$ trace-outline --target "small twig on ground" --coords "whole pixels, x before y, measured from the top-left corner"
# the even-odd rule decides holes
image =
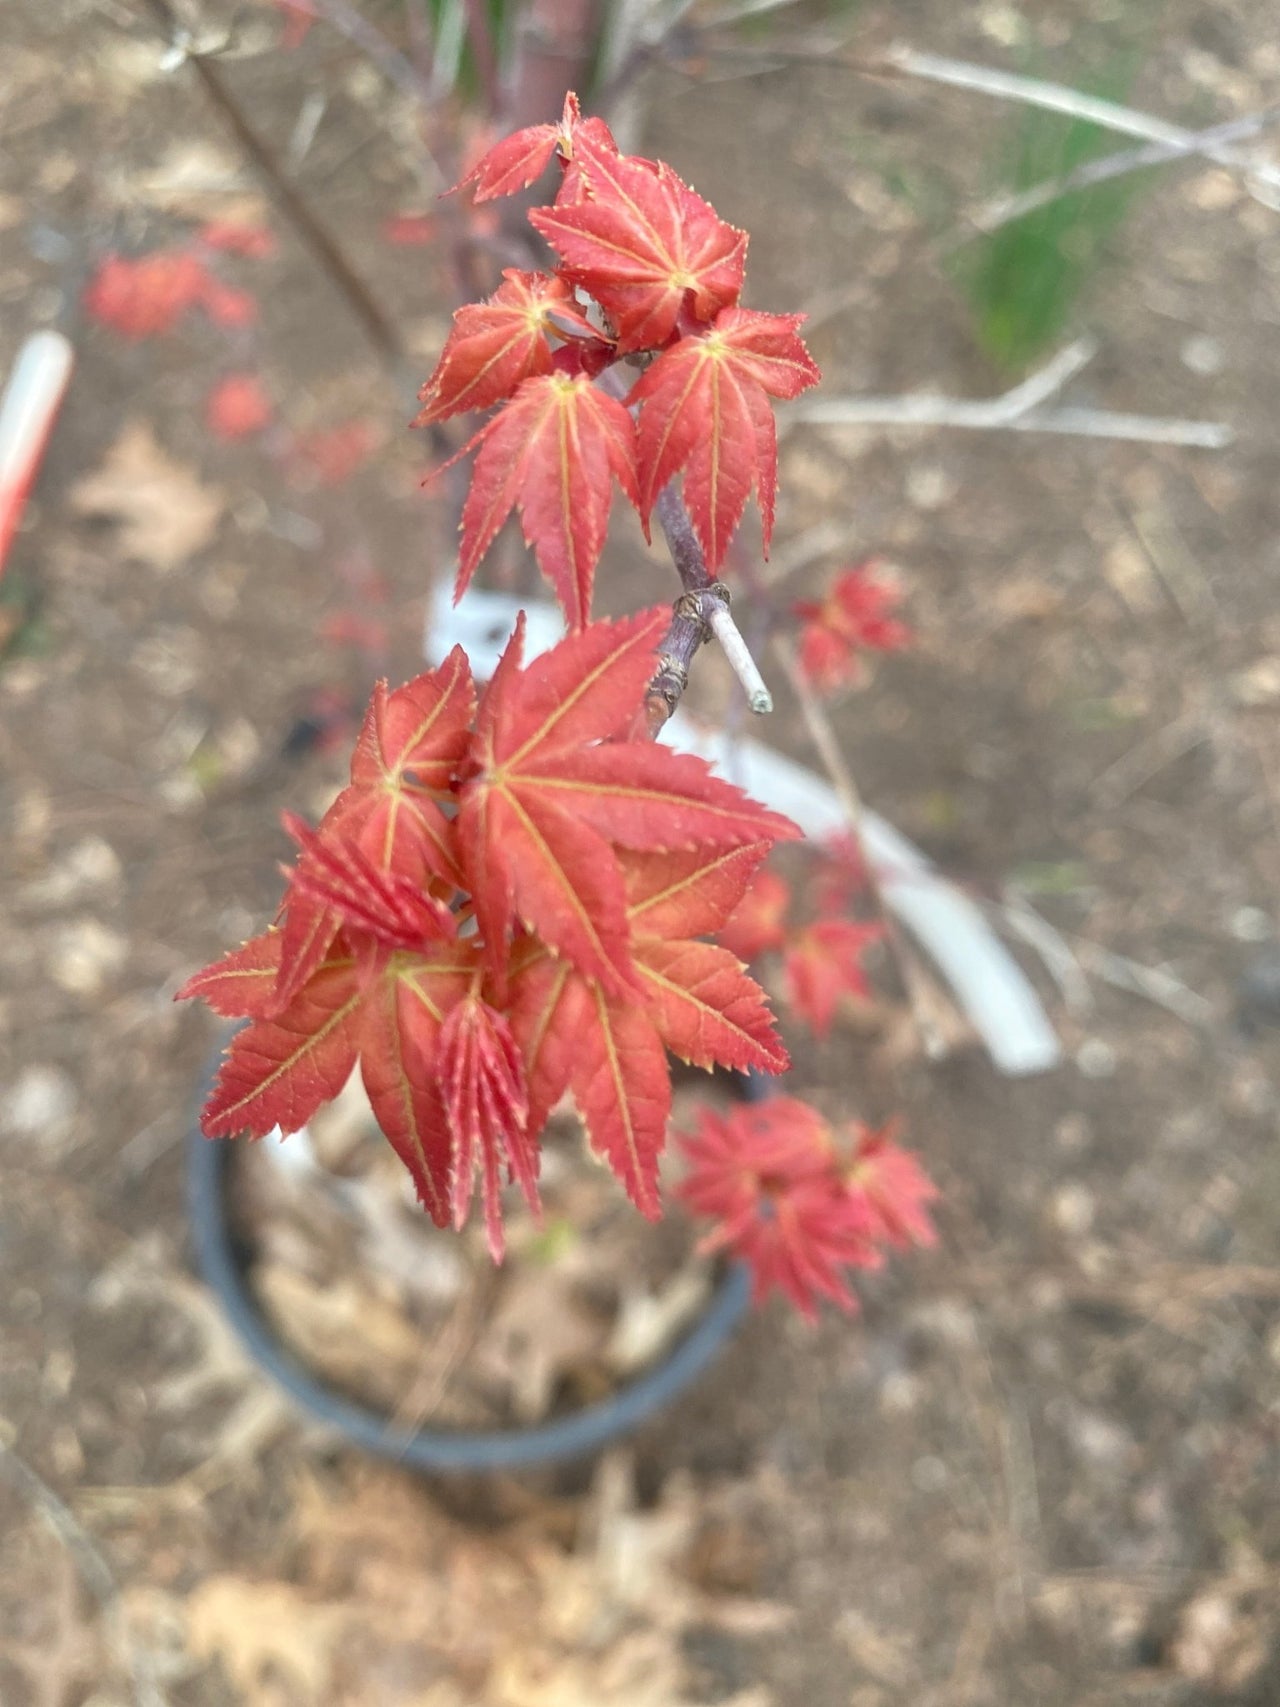
[[[130,1639],[122,1611],[119,1592],[112,1569],[98,1546],[69,1508],[36,1471],[5,1442],[0,1439],[0,1478],[6,1481],[41,1514],[60,1543],[68,1550],[80,1577],[100,1607],[113,1644],[131,1680],[139,1707],[166,1707],[166,1699]]]
[[[1078,959],[1096,976],[1115,987],[1140,996],[1171,1013],[1189,1027],[1199,1029],[1210,1024],[1214,1016],[1213,1004],[1165,968],[1148,966],[1083,939],[1073,939],[1072,945]]]
[[[1042,407],[1078,374],[1097,351],[1095,341],[1084,337],[1059,352],[1045,366],[1013,388],[995,398],[973,401],[924,392],[898,397],[836,397],[795,404],[782,412],[784,426],[799,422],[818,425],[873,427],[949,427],[969,430],[1024,431],[1217,449],[1231,442],[1235,434],[1227,424],[1135,415],[1076,406]]]
[[[1280,167],[1258,162],[1246,152],[1224,142],[1203,144],[1199,134],[1151,115],[1065,86],[968,62],[918,51],[905,44],[894,45],[882,57],[881,68],[1027,105],[1043,108],[1148,142],[1166,144],[1204,154],[1215,163],[1246,174],[1272,188],[1280,188]],[[875,74],[877,61],[857,67]]]
[[[1092,1011],[1093,1000],[1087,979],[1073,950],[1061,933],[1036,911],[1024,893],[1014,885],[1008,885],[1001,897],[997,912],[1005,926],[1038,955],[1060,992],[1068,1011],[1078,1017]]]
[[[981,235],[987,235],[1062,198],[1140,170],[1208,154],[1212,149],[1250,138],[1280,120],[1280,105],[1197,132],[1178,142],[1152,142],[1086,162],[1059,177],[1045,181],[1018,194],[997,196],[969,214],[966,228],[947,246],[953,248]]]

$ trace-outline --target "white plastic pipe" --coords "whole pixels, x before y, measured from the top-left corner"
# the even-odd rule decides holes
[[[1023,1076],[1047,1070],[1062,1062],[1062,1048],[1032,985],[972,901],[937,872],[925,855],[878,814],[866,810],[861,826],[868,859],[875,867],[884,902],[932,959],[982,1040],[995,1066],[1007,1076]],[[699,755],[757,799],[793,819],[810,839],[822,840],[849,828],[839,797],[824,778],[749,737],[730,738],[700,726],[682,711],[666,725],[662,738],[680,750]],[[429,607],[424,640],[426,661],[438,665],[456,643],[465,647],[477,678],[488,679],[509,636],[520,608],[526,611],[526,657],[533,657],[556,643],[566,632],[558,608],[541,601],[522,601],[509,595],[470,590],[458,607],[453,607],[449,583],[442,581]]]

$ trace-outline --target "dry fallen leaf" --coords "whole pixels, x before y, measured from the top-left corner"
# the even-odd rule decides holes
[[[80,479],[70,491],[71,510],[84,517],[107,517],[118,522],[118,539],[124,555],[164,572],[172,571],[212,541],[226,500],[219,488],[204,485],[191,468],[174,460],[160,447],[149,424],[135,421],[127,423],[98,469]]]
[[[297,1707],[328,1700],[334,1649],[346,1629],[349,1617],[340,1607],[315,1602],[293,1585],[282,1581],[261,1581],[229,1574],[208,1578],[196,1588],[186,1605],[187,1640],[191,1653],[204,1660],[220,1659],[230,1682],[243,1699],[267,1707]]]

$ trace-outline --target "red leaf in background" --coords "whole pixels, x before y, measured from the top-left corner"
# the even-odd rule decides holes
[[[344,609],[330,613],[321,620],[317,630],[318,637],[331,647],[349,646],[375,659],[386,657],[390,644],[390,630],[382,619],[369,616],[358,610]]]
[[[185,251],[161,251],[135,259],[110,254],[100,263],[83,296],[85,312],[128,339],[139,340],[171,331],[187,311],[204,298],[210,276],[201,261]]]
[[[853,1128],[856,1146],[853,1160],[845,1175],[848,1188],[864,1197],[873,1222],[876,1238],[901,1249],[914,1245],[933,1246],[937,1241],[936,1230],[925,1205],[937,1199],[939,1192],[913,1155],[893,1142],[896,1122],[875,1131],[857,1122]]]
[[[866,893],[871,885],[871,875],[861,841],[851,830],[828,836],[817,848],[820,860],[819,872],[814,887],[816,909],[820,916],[835,916],[846,912],[852,903]]]
[[[753,487],[761,506],[765,555],[772,531],[777,469],[776,432],[770,397],[793,398],[821,377],[796,330],[805,316],[761,314],[730,307],[721,311],[708,332],[684,337],[658,357],[633,388],[629,401],[642,404],[637,439],[641,514],[647,524],[657,498],[677,473],[684,469],[684,500],[712,572],[720,566]]]
[[[298,434],[295,441],[295,457],[321,485],[330,486],[341,484],[362,466],[381,442],[383,436],[370,420],[356,419],[331,428]]]
[[[540,1153],[528,1130],[528,1099],[522,1061],[508,1019],[473,993],[450,1012],[441,1029],[437,1067],[454,1145],[453,1209],[455,1227],[461,1228],[469,1215],[475,1172],[480,1171],[489,1249],[495,1263],[503,1260],[504,1241],[501,1217],[501,1174],[504,1164],[519,1184],[534,1215],[540,1215],[537,1177]]]
[[[718,1223],[700,1247],[708,1251],[729,1250],[751,1269],[756,1302],[773,1289],[781,1291],[806,1318],[815,1319],[820,1298],[829,1298],[847,1312],[857,1307],[844,1273],[850,1267],[875,1267],[881,1260],[872,1243],[873,1223],[862,1197],[843,1189],[835,1169],[833,1136],[828,1124],[809,1104],[779,1096],[760,1106],[740,1108],[726,1117],[704,1112],[693,1135],[680,1139],[689,1170],[676,1191],[694,1213]]]
[[[273,419],[273,406],[260,379],[253,373],[237,373],[227,375],[217,383],[206,399],[205,412],[206,424],[215,436],[232,442],[253,435],[264,429]]]
[[[562,258],[561,273],[589,291],[617,327],[619,353],[659,347],[670,338],[686,305],[703,322],[737,299],[742,285],[748,236],[725,222],[666,165],[617,153],[591,136],[582,136],[573,150],[578,201],[531,210],[530,221]]]
[[[486,303],[466,305],[455,312],[453,326],[437,365],[418,394],[424,406],[412,424],[422,426],[466,410],[481,409],[509,397],[524,379],[552,372],[553,352],[547,338],[563,327],[563,336],[577,335],[599,343],[601,337],[577,308],[572,287],[551,275],[505,269],[503,284]]]
[[[558,124],[545,124],[525,128],[501,140],[486,152],[479,161],[447,194],[474,183],[474,200],[479,202],[516,193],[532,184],[541,174],[558,148],[565,159],[571,159],[582,139],[589,137],[599,149],[616,149],[606,124],[598,118],[583,119],[577,96],[571,92],[566,95],[562,117]]]
[[[623,404],[595,389],[587,378],[554,373],[524,381],[508,404],[474,436],[458,455],[480,445],[463,514],[459,572],[455,594],[456,603],[513,507],[520,507],[525,542],[533,547],[543,572],[552,584],[571,628],[581,629],[588,622],[595,567],[603,547],[612,500],[611,473],[631,501],[636,503],[634,426]]]
[[[523,616],[482,699],[473,747],[475,774],[462,790],[457,832],[490,964],[497,974],[505,967],[507,930],[518,918],[582,972],[619,994],[633,983],[622,872],[611,842],[639,851],[703,848],[724,851],[752,842],[792,837],[796,827],[716,778],[705,763],[650,742],[613,740],[631,726],[653,669],[654,648],[667,623],[665,612],[648,612],[619,623],[594,623],[522,669]]]
[[[386,242],[398,247],[425,247],[435,242],[438,232],[438,221],[433,215],[417,213],[401,213],[385,218],[381,226],[381,235]]]
[[[278,247],[274,232],[264,225],[224,220],[214,220],[203,225],[198,233],[199,241],[208,248],[253,259],[264,259],[273,255]]]
[[[272,1018],[259,1018],[235,1035],[228,1049],[213,1092],[202,1114],[202,1129],[208,1137],[227,1137],[243,1132],[260,1138],[279,1126],[286,1134],[302,1127],[323,1103],[337,1097],[356,1063],[360,988],[350,958],[322,965],[288,1006]]]
[[[241,947],[199,971],[186,981],[176,993],[175,1001],[199,997],[216,1013],[223,1017],[264,1017],[272,1007],[281,954],[282,938],[278,931],[270,930],[246,941]]]
[[[829,1034],[838,1006],[845,996],[868,999],[871,991],[860,960],[868,945],[883,938],[885,928],[878,923],[820,919],[804,927],[792,939],[784,955],[783,968],[788,1004],[821,1040]]]
[[[897,651],[912,643],[912,631],[894,615],[902,600],[902,592],[893,581],[878,578],[879,560],[873,558],[836,576],[822,601],[797,601],[791,609],[806,622],[800,638],[800,665],[810,683],[821,692],[831,692],[858,678],[860,650]]]
[[[783,946],[786,936],[785,922],[791,899],[791,888],[780,875],[766,867],[756,873],[737,907],[718,933],[721,945],[745,963],[751,963],[765,953]]]
[[[283,14],[285,23],[280,42],[281,51],[288,52],[296,50],[303,42],[317,19],[317,14],[309,0],[274,0],[277,9]]]
[[[226,285],[209,274],[206,280],[200,298],[201,305],[211,320],[219,326],[230,329],[244,328],[256,324],[259,317],[258,302],[251,293]]]

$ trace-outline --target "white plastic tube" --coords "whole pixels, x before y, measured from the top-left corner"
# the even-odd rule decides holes
[[[984,1043],[994,1065],[1007,1076],[1023,1076],[1047,1070],[1062,1062],[1062,1047],[1030,982],[970,899],[937,872],[925,855],[878,814],[866,810],[860,823],[867,856],[874,866],[885,904],[932,959]],[[793,819],[810,839],[823,840],[849,828],[838,796],[824,778],[747,736],[735,738],[701,727],[683,711],[669,722],[662,737],[680,750],[699,755],[756,798]],[[510,635],[519,608],[526,609],[526,657],[534,657],[563,637],[564,625],[556,606],[472,589],[455,609],[448,584],[441,583],[428,612],[423,651],[429,663],[438,664],[456,643],[465,647],[477,678],[487,679]]]

